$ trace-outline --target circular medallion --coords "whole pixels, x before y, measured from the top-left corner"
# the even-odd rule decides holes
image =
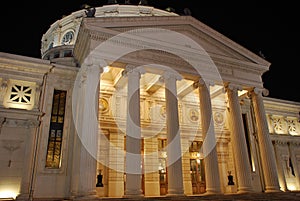
[[[217,125],[222,125],[224,122],[224,117],[223,113],[219,112],[215,112],[213,118],[214,116],[214,120]]]
[[[198,121],[199,119],[199,114],[198,110],[193,108],[194,109],[190,109],[189,112],[189,119],[194,122]]]
[[[160,111],[160,115],[162,118],[166,118],[166,107],[165,106],[161,106]]]
[[[107,112],[108,108],[108,101],[106,99],[102,98],[100,98],[99,101],[99,111],[102,113]]]

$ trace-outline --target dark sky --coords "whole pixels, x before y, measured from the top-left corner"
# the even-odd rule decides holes
[[[258,54],[260,50],[266,58],[271,64],[270,70],[263,75],[264,86],[270,91],[269,97],[278,98],[287,100],[300,102],[300,84],[296,84],[300,79],[299,73],[300,65],[297,61],[300,56],[299,46],[300,31],[298,31],[300,23],[298,13],[300,12],[297,6],[290,3],[280,1],[277,6],[273,3],[270,5],[252,0],[245,0],[237,2],[214,0],[207,1],[197,0],[148,0],[149,5],[157,8],[164,9],[170,7],[174,8],[176,13],[182,14],[185,7],[191,10],[192,16],[234,41],[238,43],[254,53]],[[108,0],[74,0],[28,1],[11,0],[2,2],[0,15],[1,23],[0,52],[4,52],[26,56],[40,58],[40,47],[41,37],[56,20],[61,19],[63,15],[68,15],[73,12],[81,9],[81,5],[86,4],[93,6],[100,6],[106,4]],[[131,0],[131,4],[138,4],[139,0]],[[123,4],[125,0],[119,0],[118,3]]]

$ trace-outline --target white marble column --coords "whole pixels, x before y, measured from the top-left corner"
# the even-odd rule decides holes
[[[176,81],[182,78],[177,75],[167,72],[166,71],[162,77],[165,83],[165,88],[166,110],[167,144],[167,161],[168,191],[167,196],[179,195],[184,195],[182,170],[181,141],[179,123],[178,105]]]
[[[284,163],[283,162],[280,151],[280,146],[282,146],[283,142],[276,140],[274,144],[274,149],[276,158],[276,162],[277,166],[278,176],[280,187],[282,191],[287,191],[287,185],[284,173],[283,166]]]
[[[96,197],[97,162],[98,138],[98,111],[97,107],[98,101],[97,101],[100,92],[99,88],[100,84],[100,76],[103,71],[103,69],[96,64],[89,64],[86,66],[84,66],[85,70],[82,76],[83,77],[79,95],[79,100],[77,103],[79,104],[77,118],[74,123],[77,123],[78,134],[80,137],[79,150],[78,155],[74,156],[74,160],[78,160],[76,171],[74,176],[76,183],[77,181],[76,188],[72,190],[73,195],[77,200],[84,199],[91,199]]]
[[[127,106],[126,139],[126,169],[125,167],[126,174],[125,197],[132,196],[142,196],[141,181],[142,174],[141,149],[141,138],[140,115],[140,79],[141,75],[145,71],[141,68],[135,68],[129,65],[126,69],[126,76],[128,77]]]
[[[211,104],[210,91],[209,87],[214,84],[211,82],[206,82],[201,79],[197,84],[199,89],[199,98],[200,102],[201,122],[202,127],[203,145],[203,149],[205,169],[206,189],[206,194],[217,194],[221,193],[220,179],[218,161],[216,141],[215,133],[214,128],[214,123],[212,113],[212,108]]]
[[[252,183],[251,170],[250,164],[248,158],[247,147],[245,133],[243,125],[242,114],[238,97],[238,90],[241,90],[241,86],[230,84],[227,87],[227,91],[229,106],[231,122],[231,137],[236,168],[237,174],[238,189],[238,193],[251,192],[253,191]]]
[[[265,186],[265,191],[268,192],[276,192],[280,191],[280,190],[277,171],[276,166],[276,160],[269,133],[267,121],[264,106],[262,94],[263,90],[256,88],[251,92],[251,93],[253,108],[254,106],[254,111],[258,133],[258,141],[261,159],[261,162],[264,176]]]

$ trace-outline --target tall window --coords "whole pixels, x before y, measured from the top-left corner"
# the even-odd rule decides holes
[[[54,90],[54,92],[52,106],[51,118],[49,135],[47,151],[46,163],[46,167],[49,168],[59,168],[61,163],[61,150],[62,146],[63,128],[65,111],[66,95],[66,91],[56,90]]]

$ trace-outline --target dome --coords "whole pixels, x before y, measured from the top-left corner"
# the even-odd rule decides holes
[[[82,19],[87,16],[86,9],[83,9],[78,11],[74,12],[67,16],[66,16],[52,24],[45,34],[42,36],[41,53],[43,59],[63,58],[68,57],[72,57],[72,52],[74,45]],[[94,8],[96,11],[94,17],[130,17],[153,16],[178,16],[178,14],[174,13],[148,6],[138,5],[124,5],[115,4],[111,5],[106,5],[99,7]]]

